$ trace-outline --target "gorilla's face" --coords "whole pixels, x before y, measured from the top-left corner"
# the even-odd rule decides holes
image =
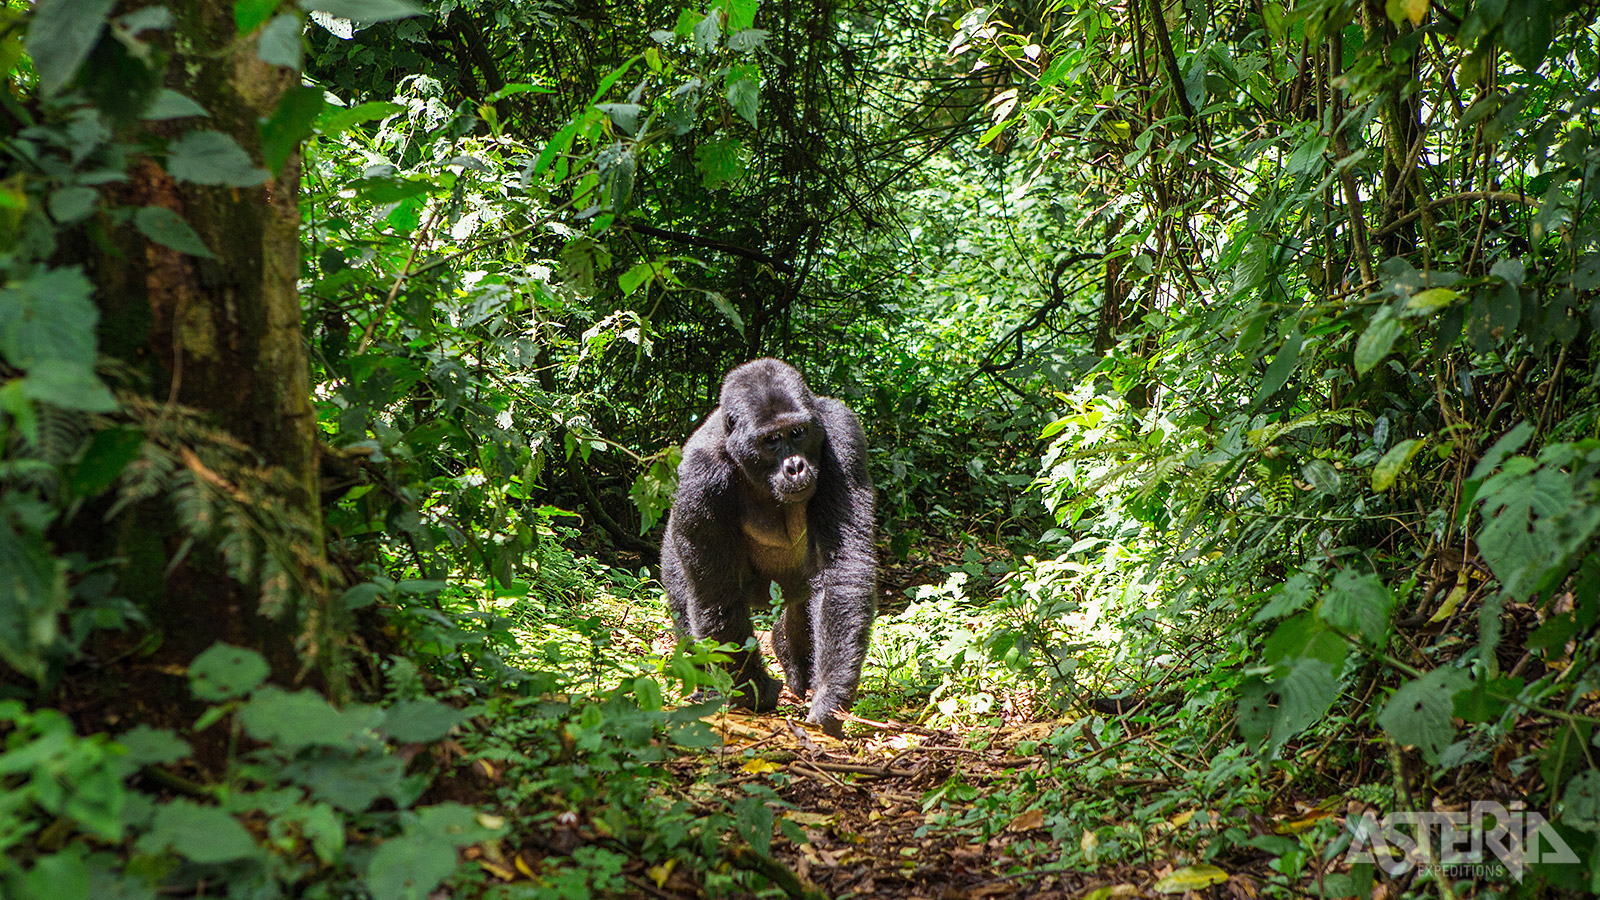
[[[781,504],[805,503],[816,492],[824,430],[812,407],[812,395],[795,373],[792,378],[773,377],[769,372],[760,378],[745,368],[731,373],[723,388],[722,407],[727,433],[725,447],[751,485],[768,487],[774,500]]]

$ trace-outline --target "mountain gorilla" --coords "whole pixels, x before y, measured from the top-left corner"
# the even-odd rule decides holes
[[[662,575],[679,632],[743,646],[753,635],[750,611],[770,606],[769,584],[779,584],[785,605],[771,635],[774,650],[795,695],[814,691],[807,721],[838,737],[843,722],[832,713],[849,708],[854,698],[876,609],[876,571],[873,531],[874,492],[868,477],[864,433],[854,413],[838,399],[813,395],[796,369],[776,359],[757,359],[727,373],[718,405],[684,445],[677,492],[662,544]],[[769,675],[757,649],[739,650],[729,668],[741,695],[733,702],[759,712],[775,708],[782,685]]]

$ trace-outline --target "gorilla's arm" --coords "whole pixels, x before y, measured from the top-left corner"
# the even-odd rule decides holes
[[[753,636],[748,595],[750,574],[742,554],[743,536],[738,530],[739,514],[735,469],[720,450],[725,431],[720,422],[708,421],[686,444],[674,509],[663,543],[663,572],[676,626],[685,635],[732,643],[741,647]],[[747,692],[740,704],[763,711],[775,708],[781,684],[769,676],[758,651],[736,651],[730,667],[736,688]],[[752,681],[756,689],[752,692],[747,685]]]
[[[817,493],[808,512],[809,527],[813,528],[825,560],[813,581],[811,619],[815,664],[811,685],[815,691],[808,720],[823,725],[825,730],[838,735],[843,723],[831,715],[834,710],[848,708],[855,697],[877,601],[876,562],[874,543],[874,492],[867,470],[865,435],[857,417],[841,401],[828,397],[816,398],[827,435]]]

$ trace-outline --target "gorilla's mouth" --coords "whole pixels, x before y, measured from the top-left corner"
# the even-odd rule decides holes
[[[777,500],[781,503],[794,503],[808,500],[817,486],[814,470],[809,470],[797,476],[788,476],[780,473],[773,480],[773,487]]]

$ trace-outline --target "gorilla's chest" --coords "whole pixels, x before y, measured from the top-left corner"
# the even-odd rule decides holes
[[[785,508],[771,516],[746,516],[741,525],[751,566],[760,575],[771,578],[802,573],[806,567],[810,546],[804,505]]]

